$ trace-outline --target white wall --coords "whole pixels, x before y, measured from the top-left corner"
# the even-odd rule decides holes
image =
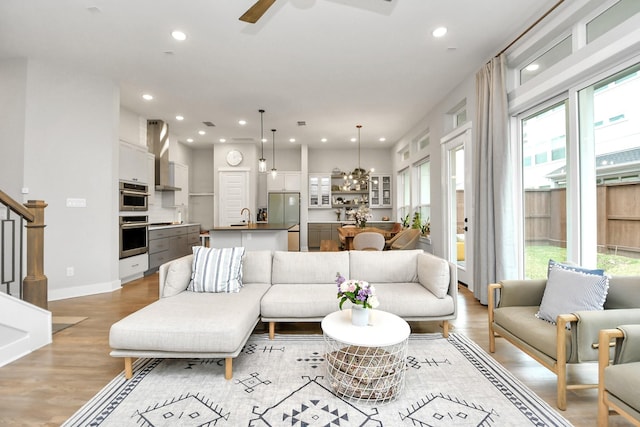
[[[30,188],[24,199],[41,199],[48,203],[45,213],[45,273],[48,278],[50,300],[108,291],[120,286],[118,275],[118,224],[117,179],[119,103],[119,91],[116,85],[110,80],[38,61],[29,60],[26,72],[26,96],[22,102],[25,107],[24,140],[15,142],[24,146],[24,176],[22,181],[12,184]],[[78,198],[86,200],[86,208],[66,208],[66,198]],[[74,276],[67,276],[67,267],[74,268]]]
[[[23,144],[25,128],[26,76],[27,62],[24,58],[0,61],[0,170],[0,189],[17,201],[22,201],[20,193],[24,166],[24,157]]]
[[[443,204],[442,179],[443,162],[441,150],[441,139],[454,130],[453,119],[449,113],[463,101],[466,101],[467,120],[473,122],[476,113],[475,80],[475,73],[465,79],[439,103],[397,143],[392,150],[394,177],[394,201],[396,196],[395,175],[399,171],[411,166],[428,156],[431,164],[431,239],[435,256],[444,256]],[[422,150],[416,150],[414,140],[423,133],[428,128],[430,132],[430,145]],[[402,161],[397,152],[408,146],[411,150],[410,157],[406,160]],[[466,165],[464,171],[468,174],[472,173],[471,165]],[[412,206],[416,205],[418,201],[412,200]],[[468,214],[470,218],[472,213],[470,208]],[[471,147],[475,142],[473,137]]]

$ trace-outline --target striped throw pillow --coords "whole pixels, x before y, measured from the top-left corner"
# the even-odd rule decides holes
[[[229,293],[239,292],[242,285],[242,259],[245,252],[245,247],[223,248],[220,249],[197,246],[193,248],[193,264],[191,278],[187,291],[196,292]]]
[[[570,268],[566,268],[559,263],[550,268],[546,286],[540,306],[536,316],[541,319],[555,324],[558,315],[573,313],[577,311],[584,311],[603,310],[609,286],[609,277],[606,275],[592,274]]]

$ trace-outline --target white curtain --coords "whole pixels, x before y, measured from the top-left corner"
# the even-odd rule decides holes
[[[514,191],[516,187],[515,175],[517,161],[514,148],[509,144],[508,117],[508,106],[505,75],[506,64],[504,54],[489,61],[476,75],[476,95],[477,103],[475,131],[476,135],[473,155],[474,187],[475,202],[474,207],[474,270],[473,291],[475,296],[483,304],[487,304],[488,284],[505,279],[515,279],[517,274],[516,213],[514,206],[516,199]]]

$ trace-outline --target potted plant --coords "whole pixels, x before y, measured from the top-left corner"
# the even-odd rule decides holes
[[[338,272],[336,276],[336,283],[338,288],[337,297],[340,300],[339,307],[342,311],[343,305],[346,301],[352,302],[352,323],[357,326],[367,326],[369,319],[369,309],[375,308],[380,305],[375,292],[375,288],[365,281],[352,279],[348,280]]]

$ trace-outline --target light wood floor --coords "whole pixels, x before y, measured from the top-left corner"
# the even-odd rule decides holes
[[[120,290],[111,293],[51,302],[49,308],[55,316],[88,316],[81,323],[56,333],[53,337],[53,343],[19,360],[0,368],[0,426],[58,426],[70,416],[123,369],[123,360],[109,357],[108,334],[110,326],[116,321],[157,299],[157,274],[127,284]],[[555,391],[556,381],[554,375],[505,341],[499,339],[494,357],[524,383],[555,408]],[[488,352],[487,323],[487,309],[478,303],[465,287],[460,287],[458,319],[453,322],[453,332],[466,334]],[[568,396],[568,409],[562,414],[576,426],[596,426],[597,390],[593,390],[569,391]],[[320,333],[319,325],[302,323],[293,325],[278,325],[277,333]],[[596,366],[574,370],[575,378],[585,379],[596,378]],[[421,322],[411,324],[413,332],[430,332],[437,330],[437,325]],[[626,426],[631,425],[618,416],[612,416],[611,426]],[[263,333],[267,330],[261,324],[256,328],[256,333]]]

